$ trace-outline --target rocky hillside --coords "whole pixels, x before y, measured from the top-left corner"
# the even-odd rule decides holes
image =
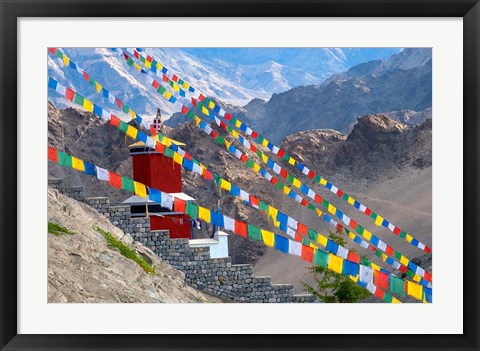
[[[281,147],[317,172],[365,203],[380,210],[385,216],[413,233],[427,244],[431,243],[431,141],[432,123],[430,119],[417,126],[411,126],[394,120],[384,115],[368,115],[358,119],[351,132],[346,134],[331,130],[312,130],[297,133],[286,137]],[[186,143],[184,149],[223,177],[317,230],[326,233],[330,228],[313,213],[290,199],[260,176],[248,169],[228,152],[189,122],[167,131],[170,137]],[[58,147],[62,145],[60,137],[63,124],[66,151],[123,175],[131,176],[131,167],[127,147],[131,141],[125,139],[118,131],[89,114],[72,109],[58,110],[50,105],[49,114],[49,144]],[[309,278],[305,263],[300,265],[264,245],[230,234],[230,252],[234,263],[258,263],[257,275],[269,275],[277,282],[297,282],[297,288],[301,290],[301,281]],[[230,216],[270,230],[279,231],[259,212],[244,205],[239,199],[230,197],[223,192],[221,197],[212,182],[204,180],[192,173],[188,172],[183,174],[184,192],[194,197],[197,203],[212,209],[220,208],[222,212]],[[323,187],[306,179],[294,168],[288,168],[314,190],[340,208],[361,224],[372,230],[385,241],[413,255],[419,254],[411,246],[372,224],[371,220],[360,214],[333,195]],[[71,175],[86,185],[86,196],[109,196],[118,202],[124,200],[129,194],[113,189],[91,177],[79,175],[76,171],[62,169],[56,165],[49,164],[50,176]],[[199,236],[210,235],[211,227],[201,229]],[[229,136],[225,136],[239,148],[244,148]],[[262,164],[255,155],[246,150],[248,155]],[[370,257],[372,252],[359,252]],[[113,157],[108,157],[111,149]],[[74,142],[81,136],[80,142]],[[223,131],[216,129],[224,136]]]
[[[90,207],[62,195],[51,189],[48,193],[48,220],[69,229],[73,234],[56,235],[48,234],[48,303],[107,303],[179,303],[222,302],[216,298],[203,294],[184,284],[184,274],[165,263],[149,249],[144,247],[110,223],[107,219]],[[149,275],[134,261],[125,257],[118,251],[110,247],[102,234],[94,230],[92,226],[97,226],[108,232],[128,246],[132,248],[154,268],[155,273]]]

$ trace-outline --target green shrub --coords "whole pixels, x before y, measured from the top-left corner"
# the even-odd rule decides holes
[[[153,268],[144,258],[140,256],[131,248],[119,240],[112,234],[94,225],[93,229],[101,233],[105,238],[107,242],[109,247],[113,249],[117,249],[123,256],[136,262],[139,266],[143,268],[145,272],[151,274],[155,274],[155,270]]]
[[[48,233],[52,234],[56,236],[66,235],[71,235],[76,234],[67,228],[66,228],[59,224],[54,222],[50,222],[49,220],[48,225]]]

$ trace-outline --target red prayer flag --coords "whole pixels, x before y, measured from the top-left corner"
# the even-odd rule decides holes
[[[387,289],[389,288],[389,275],[383,272],[375,271],[374,272],[374,282],[376,286],[380,288]]]
[[[393,233],[397,235],[399,235],[401,231],[400,228],[396,227],[394,227]]]
[[[205,169],[204,170],[202,175],[204,179],[208,180],[212,180],[214,179],[212,174],[209,170]]]
[[[182,114],[186,115],[188,113],[188,109],[184,104],[182,107]]]
[[[271,177],[273,178],[269,181],[274,185],[276,185],[278,183],[278,179],[275,177]]]
[[[315,194],[315,202],[320,203],[322,203],[322,198],[319,194]]]
[[[308,177],[312,179],[313,179],[315,175],[313,171],[310,170],[308,173]]]
[[[154,89],[158,89],[160,85],[158,81],[154,80],[153,79],[152,85],[156,88]]]
[[[427,246],[425,246],[424,251],[427,253],[431,253],[431,248]]]
[[[380,289],[377,285],[377,288],[374,294],[374,296],[383,300],[385,294],[384,290]]]
[[[55,55],[56,53],[56,48],[48,48],[48,49],[51,53]]]
[[[288,176],[288,172],[283,168],[281,168],[280,171],[280,176],[284,177],[282,178],[287,178]]]
[[[387,255],[392,256],[394,255],[394,250],[391,246],[387,245],[386,248],[385,253],[386,251]]]
[[[259,199],[252,195],[249,196],[249,201],[252,206],[258,209],[259,207]]]
[[[85,80],[88,81],[90,80],[90,78],[88,74],[84,71],[83,70],[83,75]]]
[[[192,105],[196,107],[197,103],[197,100],[196,99],[192,97],[191,99]]]
[[[359,255],[354,252],[350,251],[348,253],[347,259],[350,261],[357,263],[357,264],[360,263],[360,259],[361,259]]]
[[[186,213],[186,201],[178,198],[175,198],[174,201],[174,210],[175,212],[179,212]]]
[[[297,232],[296,234],[295,232],[295,236],[294,240],[298,242],[302,242],[303,237],[302,236],[302,235]]]
[[[308,201],[306,199],[302,199],[301,201],[301,205],[306,206],[308,206]]]
[[[255,139],[258,138],[258,133],[254,131],[253,130],[251,135],[253,139],[254,137]]]
[[[241,161],[245,163],[247,160],[247,156],[244,154],[242,154],[240,158]]]
[[[109,183],[110,185],[119,189],[122,189],[122,177],[119,175],[113,172],[109,171]]]
[[[344,194],[342,190],[338,189],[337,194],[337,196],[341,198],[343,195]]]
[[[167,77],[164,73],[162,76],[162,80],[165,82],[169,82],[169,80],[168,75]]]
[[[164,154],[165,148],[166,147],[162,144],[157,142],[155,147],[155,151],[160,152],[162,154]]]
[[[58,162],[58,154],[57,150],[54,149],[50,147],[48,147],[48,159],[55,162]]]
[[[155,127],[152,125],[150,125],[150,130],[151,134],[155,136],[156,134],[157,136],[157,131]]]
[[[400,265],[399,269],[402,273],[406,273],[407,271],[407,267],[403,265]]]
[[[119,108],[122,108],[122,102],[117,98],[115,98],[115,100]]]
[[[127,61],[128,60],[129,56],[124,52],[123,51],[124,57]]]
[[[236,220],[235,221],[235,227],[234,231],[236,235],[237,234],[246,238],[247,236],[247,227],[246,223]]]
[[[357,225],[356,220],[355,222],[352,218],[350,221],[350,226],[354,229],[358,228],[357,227]]]
[[[192,160],[192,156],[190,154],[186,153],[185,152],[184,158],[186,158],[186,159],[191,161]]]
[[[257,148],[252,144],[250,144],[250,149],[251,151],[256,152],[257,150]]]
[[[308,227],[302,223],[298,222],[297,227],[297,233],[304,235],[306,235],[308,231]]]
[[[432,280],[432,276],[429,272],[425,271],[424,276],[423,278],[428,282],[430,282]]]
[[[313,248],[310,247],[302,244],[301,258],[306,261],[311,262],[313,262],[313,257],[314,253],[313,252]]]
[[[120,125],[120,119],[112,114],[111,117],[110,123],[112,126],[119,127]]]
[[[220,121],[220,127],[224,130],[228,129],[227,128],[226,124],[222,121]]]
[[[178,78],[175,73],[172,77],[172,79],[174,82],[178,82]]]
[[[148,62],[152,62],[152,57],[149,55],[148,54],[146,59]]]
[[[232,119],[232,115],[228,113],[225,113],[225,119],[229,121],[230,120]]]
[[[370,216],[372,212],[372,210],[368,208],[365,209],[365,214]]]
[[[134,51],[134,55],[138,60],[139,58],[139,54],[135,49]]]
[[[72,101],[73,101],[73,100],[75,93],[74,91],[68,88],[66,88],[66,93],[65,95],[67,100]]]
[[[204,102],[205,96],[203,94],[199,94],[198,99],[203,102]]]
[[[212,138],[215,139],[218,137],[219,133],[217,131],[213,130],[212,130],[210,135],[211,135]]]

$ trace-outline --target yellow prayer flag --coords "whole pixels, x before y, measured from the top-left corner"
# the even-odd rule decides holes
[[[408,295],[418,299],[421,300],[422,298],[423,293],[423,289],[422,285],[409,281],[407,287],[407,293]]]
[[[198,116],[195,116],[195,122],[197,126],[200,124],[201,120]]]
[[[236,138],[240,137],[239,136],[238,132],[237,132],[234,130],[232,130],[232,135]]]
[[[241,124],[241,123],[242,122],[237,119],[235,122],[235,127],[240,128]]]
[[[203,106],[202,105],[202,109],[201,109],[203,114],[207,115],[208,117],[209,113],[208,109]]]
[[[373,234],[366,229],[364,229],[363,237],[368,240],[370,240],[372,235]]]
[[[157,63],[157,69],[161,71],[163,68],[163,66],[159,63]]]
[[[263,153],[261,154],[262,160],[265,164],[266,163],[268,162],[268,156]]]
[[[406,257],[402,255],[400,259],[400,263],[405,266],[408,266],[409,262],[409,261]]]
[[[171,139],[167,137],[164,137],[163,142],[164,145],[168,147],[170,147],[172,143]]]
[[[329,203],[328,206],[328,212],[332,213],[330,214],[335,214],[336,212],[336,207]]]
[[[291,189],[286,186],[284,186],[283,191],[284,194],[288,195]]]
[[[323,246],[324,247],[326,247],[328,242],[328,238],[323,235],[319,233],[318,232],[317,242]]]
[[[184,82],[183,85],[184,88],[188,90],[190,86],[189,85],[188,83]]]
[[[320,180],[320,184],[325,186],[327,183],[326,179],[322,178]]]
[[[420,275],[417,274],[416,273],[412,279],[416,282],[420,282],[422,278]]]
[[[277,218],[278,213],[278,209],[276,209],[276,208],[269,205],[268,206],[268,216],[273,219],[276,220]]]
[[[173,158],[174,162],[175,162],[180,165],[182,165],[183,160],[183,156],[176,152],[174,152],[174,156]]]
[[[341,274],[343,269],[343,258],[330,254],[329,253],[329,257],[328,268],[333,271]]]
[[[180,87],[176,84],[174,84],[173,87],[174,91],[179,92],[180,91]]]
[[[199,206],[198,209],[198,214],[199,218],[204,220],[208,223],[212,222],[211,221],[211,213],[209,209]]]
[[[137,137],[138,130],[137,129],[130,125],[129,124],[126,133],[126,135],[131,138],[134,139]]]
[[[228,140],[226,140],[226,138],[224,142],[227,149],[230,148],[231,144]]]
[[[411,235],[407,234],[406,235],[406,241],[410,243],[412,241],[413,237]]]
[[[296,162],[294,158],[290,157],[288,161],[289,164],[294,165],[295,165]]]
[[[400,304],[401,302],[397,299],[394,297],[392,297],[392,302],[390,303]]]
[[[377,216],[377,217],[375,221],[375,224],[378,226],[382,226],[382,225],[384,218],[382,216],[378,215]]]
[[[316,209],[317,216],[320,216],[324,213],[322,211],[317,208]]]
[[[84,109],[90,112],[93,112],[93,103],[90,101],[86,99],[84,99],[84,101],[83,105]]]
[[[228,191],[232,190],[231,189],[231,183],[223,179],[221,179],[220,185],[222,189],[224,189]]]
[[[95,85],[97,93],[100,93],[102,89],[102,86],[97,82],[95,82]]]
[[[135,194],[141,197],[145,198],[147,197],[146,188],[144,184],[134,181],[134,186]]]
[[[141,67],[136,63],[134,63],[134,66],[137,71],[141,71]]]
[[[215,103],[212,101],[210,101],[209,104],[208,108],[209,107],[211,109],[213,109],[215,107]]]
[[[315,250],[319,248],[318,247],[312,243],[309,243],[309,246]]]
[[[261,167],[256,163],[254,163],[253,168],[254,171],[258,173],[258,171],[259,171]]]
[[[353,197],[349,196],[348,199],[348,203],[352,205],[354,205],[355,199]]]
[[[145,67],[150,68],[151,68],[151,62],[150,62],[146,60],[145,59],[145,64],[144,62]]]
[[[136,115],[134,111],[130,109],[129,112],[130,116],[134,119],[136,118]]]
[[[172,95],[169,91],[165,90],[164,96],[168,99],[170,99],[170,98]]]
[[[269,141],[266,139],[265,138],[262,142],[262,145],[266,147],[268,146]]]
[[[351,232],[350,231],[348,235],[351,240],[354,240],[355,238],[355,234]]]
[[[358,282],[359,277],[358,273],[357,276],[354,277],[350,275],[349,276],[350,279],[355,282]]]
[[[66,55],[63,55],[63,61],[64,63],[68,68],[70,60],[69,59]]]
[[[77,158],[72,156],[72,168],[73,168],[80,171],[84,172],[85,170],[84,166],[84,162],[81,160]]]
[[[381,267],[376,264],[372,262],[371,263],[371,268],[376,271],[380,271],[380,269]]]
[[[387,255],[382,253],[382,261],[385,262],[388,257]]]
[[[261,229],[262,239],[265,245],[271,247],[275,246],[274,245],[274,233],[272,232]]]
[[[292,184],[294,186],[297,188],[300,188],[301,186],[301,182],[296,178],[294,178]]]

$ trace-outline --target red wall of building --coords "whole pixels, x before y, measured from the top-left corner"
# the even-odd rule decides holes
[[[182,185],[181,166],[176,163],[172,159],[160,154],[140,154],[138,155],[133,155],[133,177],[135,180],[153,188],[169,193],[175,193],[182,192]]]
[[[191,239],[191,235],[190,218],[188,215],[179,214],[166,217],[150,216],[150,225],[152,230],[170,230],[169,237],[172,238],[184,238]],[[180,224],[180,219],[184,219],[183,224]],[[171,218],[177,219],[175,223]]]

